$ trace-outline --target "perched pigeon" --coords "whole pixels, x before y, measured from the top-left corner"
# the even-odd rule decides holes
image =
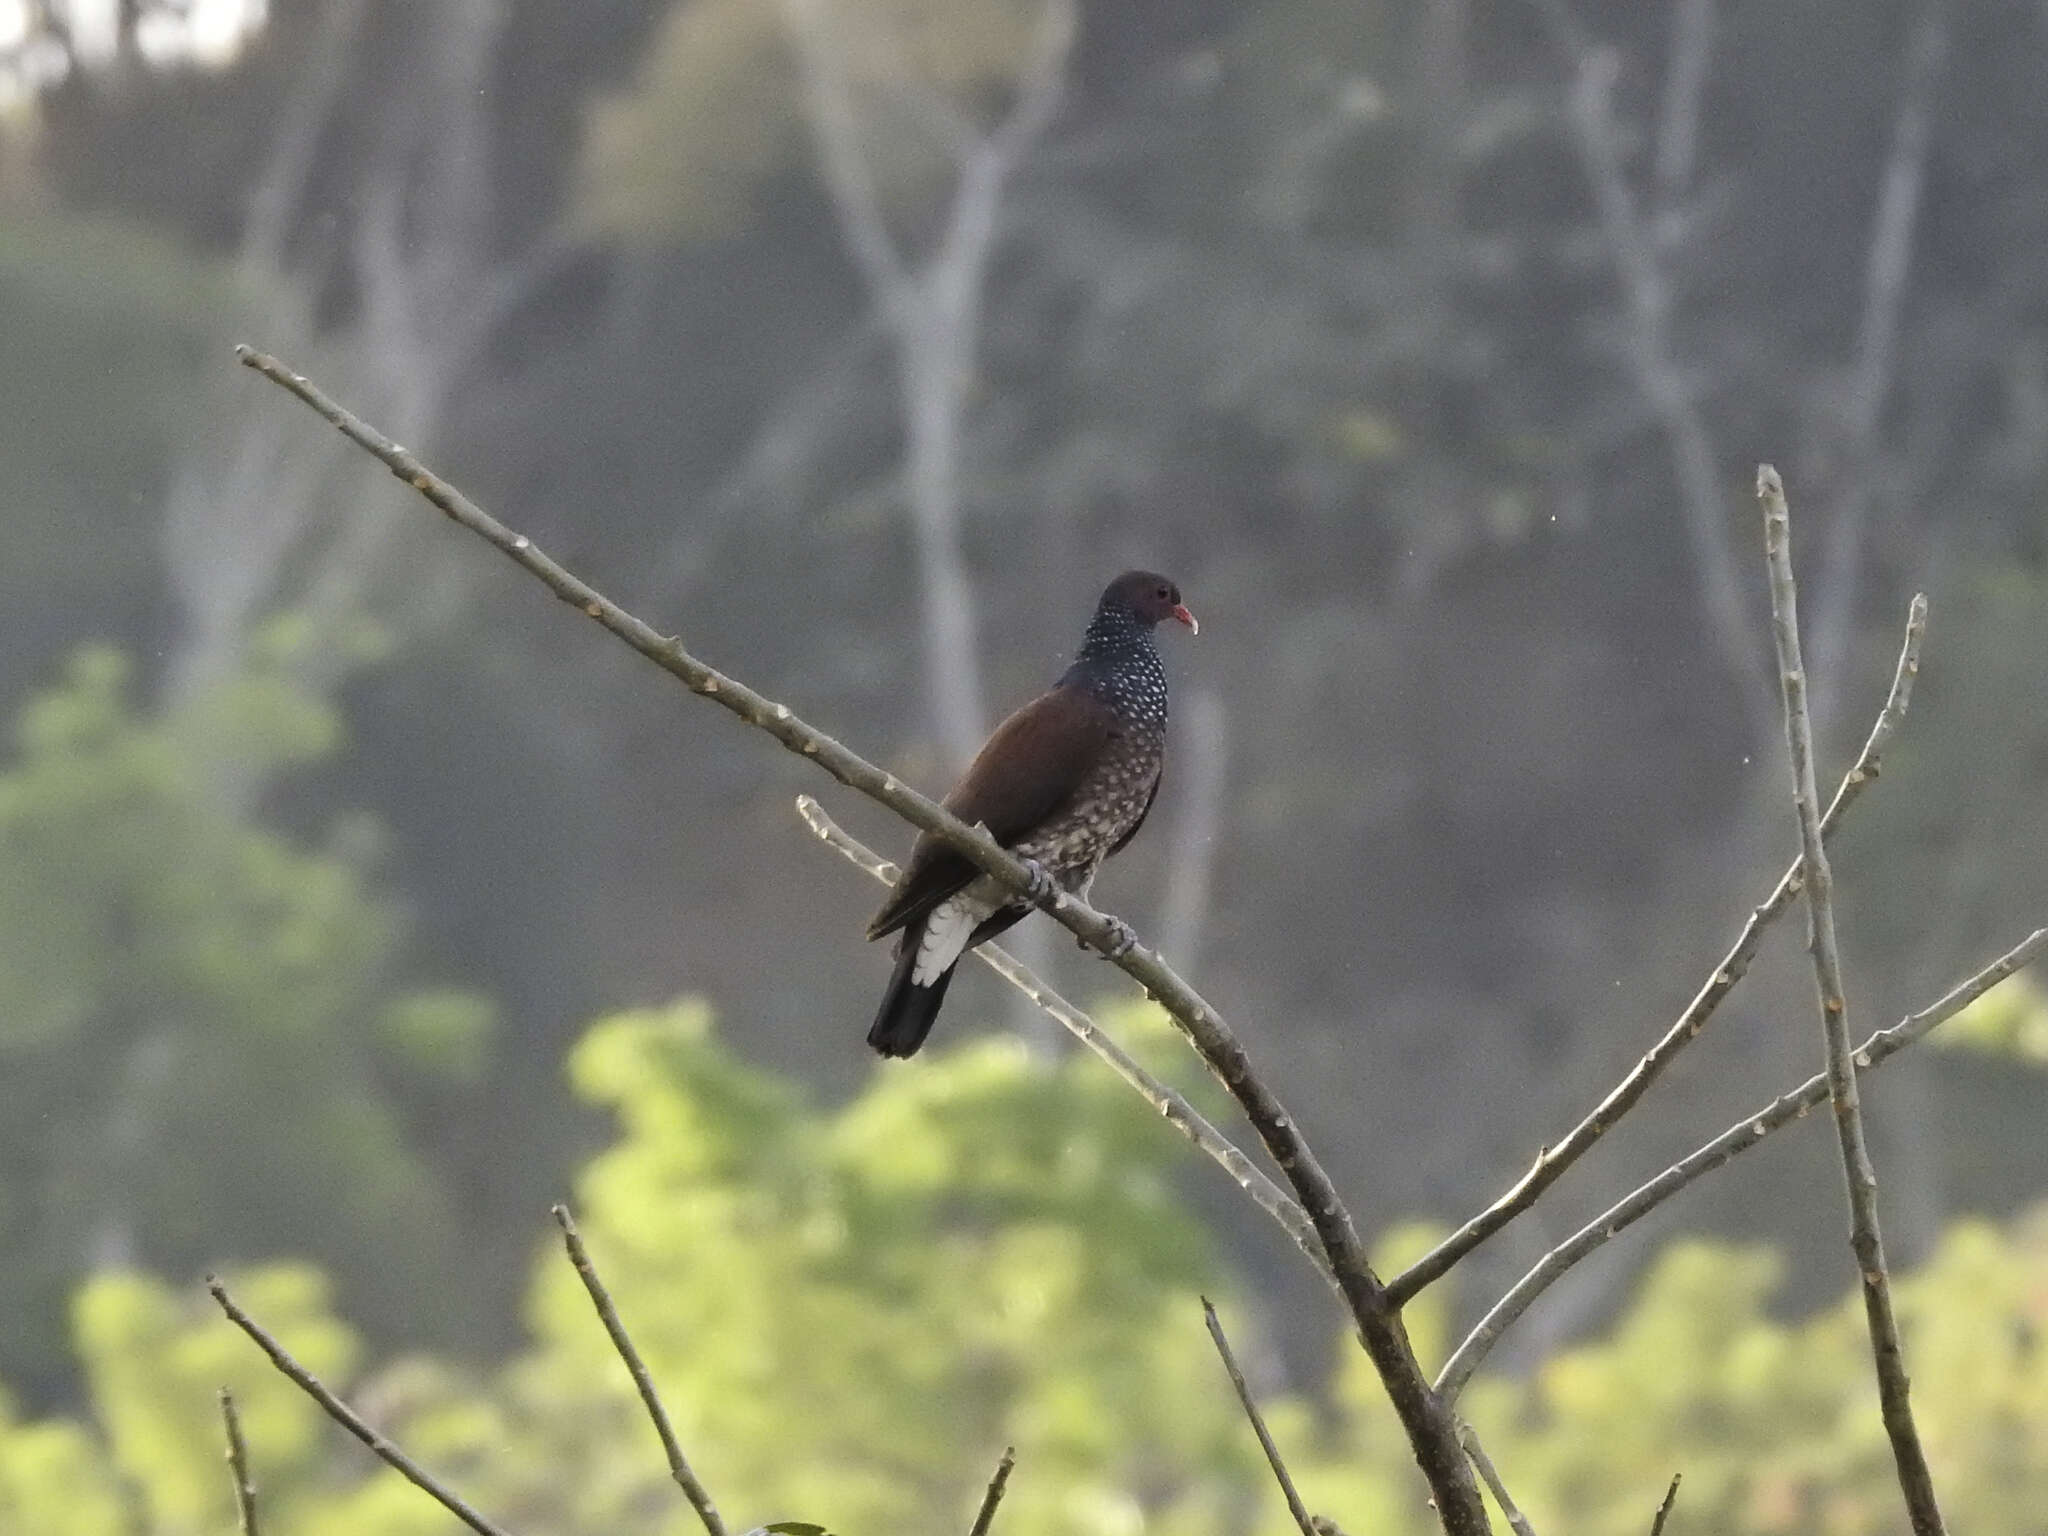
[[[1145,819],[1158,790],[1164,756],[1168,716],[1167,682],[1152,631],[1168,617],[1197,630],[1174,582],[1153,573],[1132,570],[1105,589],[1074,662],[1052,688],[1000,723],[943,804],[963,822],[983,825],[1002,846],[1037,865],[1052,885],[1084,897],[1101,863],[1129,842]],[[1030,911],[1029,905],[929,833],[917,839],[904,875],[867,928],[870,940],[900,931],[895,969],[867,1040],[884,1057],[908,1057],[918,1050],[933,1025],[956,966],[968,950],[1012,926]]]

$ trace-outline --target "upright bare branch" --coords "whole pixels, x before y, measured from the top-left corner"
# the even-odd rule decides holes
[[[1524,1211],[1636,1103],[1706,1023],[1749,969],[1766,930],[1788,907],[1799,889],[1801,861],[1795,858],[1768,897],[1751,914],[1736,941],[1675,1022],[1603,1100],[1557,1144],[1541,1151],[1529,1170],[1503,1194],[1388,1283],[1389,1295],[1401,1304],[1448,1271],[1461,1258]],[[1927,612],[1925,596],[1915,596],[1910,607],[1903,641],[1888,696],[1856,761],[1840,783],[1821,823],[1822,837],[1831,835],[1848,809],[1879,774],[1884,751],[1906,715],[1918,670]]]
[[[987,1536],[994,1516],[1006,1489],[1007,1483],[1015,1465],[1015,1448],[1007,1446],[992,1475],[969,1531],[969,1536]]]
[[[1681,1484],[1682,1474],[1675,1473],[1655,1514],[1648,1536],[1663,1536],[1667,1522],[1675,1502]]]
[[[1763,506],[1765,548],[1770,577],[1774,637],[1783,694],[1795,809],[1799,820],[1810,942],[1826,1047],[1828,1081],[1848,1191],[1852,1248],[1857,1261],[1879,1388],[1881,1411],[1915,1536],[1941,1536],[1944,1526],[1910,1405],[1908,1380],[1892,1301],[1877,1208],[1877,1179],[1865,1140],[1832,905],[1832,877],[1821,832],[1805,674],[1798,629],[1796,587],[1790,552],[1789,511],[1778,474],[1770,465],[1758,469],[1758,495]]]
[[[218,1392],[226,1445],[225,1456],[229,1469],[237,1506],[240,1536],[260,1536],[256,1503],[256,1491],[251,1473],[247,1449],[238,1412],[231,1392],[225,1386]]]
[[[1235,1391],[1283,1495],[1289,1511],[1302,1536],[1319,1536],[1313,1519],[1302,1500],[1282,1457],[1266,1425],[1229,1343],[1213,1304],[1204,1296],[1202,1302],[1207,1328]]]
[[[1745,1118],[1616,1202],[1547,1253],[1476,1323],[1438,1374],[1435,1386],[1444,1396],[1453,1400],[1499,1338],[1549,1286],[1587,1257],[1702,1176],[1715,1171],[1829,1100],[1828,1077],[1822,1072]],[[1911,1045],[2048,950],[2048,928],[2041,928],[1926,1008],[1867,1038],[1853,1055],[1860,1070],[1871,1070]]]
[[[657,1434],[673,1478],[705,1527],[707,1536],[727,1536],[726,1527],[707,1489],[692,1469],[680,1445],[650,1373],[625,1328],[608,1291],[591,1260],[567,1205],[556,1203],[550,1211],[562,1233],[566,1254],[585,1288],[607,1334],[625,1366]]]
[[[274,1337],[241,1308],[219,1280],[209,1275],[206,1288],[228,1318],[255,1342],[277,1369],[317,1403],[334,1420],[412,1484],[433,1498],[478,1536],[507,1536],[504,1532],[418,1464],[398,1446],[370,1426],[316,1376],[293,1358]]]
[[[1368,1258],[1351,1216],[1292,1115],[1255,1071],[1243,1047],[1221,1014],[1153,950],[1141,943],[1125,947],[1129,929],[1067,892],[1055,892],[1043,905],[1052,918],[1139,983],[1162,1007],[1241,1107],[1310,1218],[1364,1349],[1372,1361],[1429,1486],[1446,1536],[1475,1536],[1489,1529],[1488,1518],[1450,1413],[1421,1370],[1399,1314]],[[681,644],[626,612],[425,467],[416,456],[338,405],[315,385],[276,360],[242,347],[238,359],[293,395],[378,460],[452,521],[479,536],[603,628],[691,688],[956,851],[1019,897],[1028,897],[1033,882],[1027,866],[982,830],[972,827],[775,702],[700,661]]]

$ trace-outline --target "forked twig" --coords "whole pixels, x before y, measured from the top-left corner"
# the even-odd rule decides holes
[[[1804,869],[1810,941],[1826,1049],[1827,1075],[1847,1187],[1852,1247],[1858,1266],[1879,1391],[1881,1412],[1915,1536],[1941,1536],[1944,1526],[1910,1404],[1909,1384],[1894,1310],[1877,1209],[1877,1180],[1864,1132],[1832,906],[1832,879],[1821,832],[1806,681],[1798,628],[1796,588],[1789,543],[1789,511],[1778,472],[1769,465],[1759,465],[1756,490],[1763,507],[1765,552],[1769,570],[1773,624]]]
[[[660,1441],[672,1476],[697,1514],[709,1536],[726,1536],[726,1527],[707,1489],[692,1470],[677,1438],[650,1373],[625,1328],[608,1291],[592,1263],[567,1205],[557,1202],[550,1210],[562,1233],[566,1253],[591,1300],[605,1330],[630,1375]]]
[[[217,1278],[208,1275],[205,1286],[229,1319],[256,1343],[275,1367],[314,1400],[326,1413],[388,1465],[435,1500],[479,1536],[506,1536],[505,1532],[436,1479],[394,1443],[370,1426],[311,1372],[295,1360],[277,1340],[240,1307]]]
[[[1829,1100],[1827,1075],[1819,1074],[1741,1121],[1624,1197],[1543,1256],[1475,1325],[1438,1374],[1435,1387],[1448,1399],[1454,1399],[1489,1350],[1545,1289],[1578,1263],[1700,1177],[1714,1171]],[[1904,1050],[2048,949],[2048,928],[2041,928],[1920,1012],[1870,1036],[1854,1053],[1858,1068],[1869,1071]]]
[[[1544,1149],[1515,1185],[1387,1283],[1388,1296],[1401,1305],[1439,1278],[1468,1253],[1523,1212],[1630,1109],[1701,1030],[1751,966],[1766,929],[1787,910],[1800,888],[1801,859],[1794,859],[1766,900],[1753,911],[1736,941],[1675,1022],[1606,1097],[1556,1145]],[[1928,617],[1925,596],[1915,596],[1910,606],[1905,633],[1888,696],[1856,761],[1841,781],[1821,823],[1822,836],[1831,835],[1848,809],[1879,774],[1883,753],[1908,711]]]
[[[1208,1330],[1287,1504],[1290,1513],[1303,1536],[1319,1536],[1313,1519],[1302,1500],[1257,1406],[1241,1369],[1234,1356],[1213,1304],[1204,1296],[1202,1302]]]

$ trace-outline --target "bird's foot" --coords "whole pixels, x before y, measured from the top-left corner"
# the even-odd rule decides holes
[[[1138,937],[1134,929],[1122,919],[1113,915],[1107,915],[1105,919],[1111,931],[1105,944],[1101,946],[1102,952],[1112,960],[1120,960],[1129,954],[1138,944]],[[1086,940],[1080,942],[1083,948],[1091,947]]]
[[[1024,893],[1027,900],[1034,906],[1041,906],[1051,899],[1056,889],[1055,882],[1043,865],[1031,858],[1022,858],[1027,874],[1027,882]]]

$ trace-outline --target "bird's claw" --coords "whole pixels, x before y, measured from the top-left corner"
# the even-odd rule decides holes
[[[1134,929],[1122,919],[1112,915],[1105,917],[1110,929],[1107,940],[1101,947],[1104,954],[1112,960],[1120,960],[1129,954],[1138,944],[1138,937]],[[1081,941],[1081,948],[1089,947],[1086,941]]]
[[[1027,881],[1024,894],[1033,906],[1043,905],[1055,894],[1055,882],[1043,866],[1036,859],[1024,858],[1022,862],[1027,870]]]

